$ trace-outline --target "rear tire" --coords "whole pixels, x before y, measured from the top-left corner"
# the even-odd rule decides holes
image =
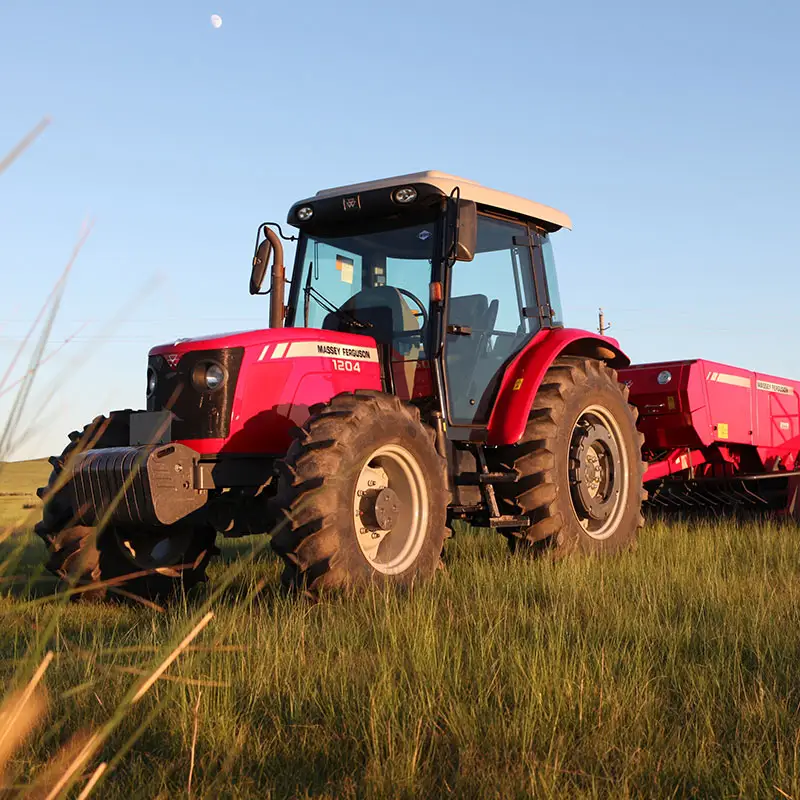
[[[102,585],[76,594],[76,599],[128,599],[164,600],[181,591],[187,591],[205,579],[206,567],[212,556],[220,553],[214,545],[215,531],[205,527],[190,529],[184,527],[146,528],[125,531],[107,526],[100,532],[95,527],[77,524],[69,485],[58,485],[69,458],[82,450],[127,446],[129,442],[129,410],[98,417],[80,433],[70,433],[70,442],[60,456],[49,459],[53,468],[47,485],[36,492],[44,501],[42,521],[35,526],[35,531],[48,549],[47,569],[71,586],[82,586],[113,580],[117,592]],[[160,562],[146,556],[160,548],[163,553],[166,540],[178,544]],[[125,576],[148,572],[125,580]]]
[[[430,578],[438,568],[445,539],[450,534],[445,521],[449,497],[446,480],[446,463],[434,446],[434,432],[421,423],[418,409],[382,392],[360,392],[337,395],[327,404],[314,408],[282,462],[277,496],[288,522],[272,539],[272,548],[286,562],[281,584],[288,590],[303,590],[313,596],[330,589],[360,589],[372,584],[406,586],[417,580]]]
[[[506,533],[512,552],[548,553],[557,559],[576,552],[598,555],[619,552],[633,544],[643,523],[641,505],[646,496],[642,483],[645,467],[641,455],[643,437],[636,429],[637,409],[627,402],[628,388],[617,381],[616,372],[603,362],[587,358],[561,356],[549,368],[536,396],[525,432],[517,445],[498,448],[494,455],[503,469],[517,471],[517,483],[499,485],[496,490],[504,513],[528,516],[531,524],[526,528]]]

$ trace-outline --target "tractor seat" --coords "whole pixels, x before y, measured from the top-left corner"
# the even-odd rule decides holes
[[[473,331],[470,336],[463,336],[453,337],[449,340],[448,347],[451,355],[464,355],[474,358],[479,356],[479,352],[482,342],[492,333],[497,317],[499,304],[497,299],[493,299],[490,304],[486,295],[478,294],[452,297],[449,302],[449,310],[448,317],[450,323],[470,327]]]

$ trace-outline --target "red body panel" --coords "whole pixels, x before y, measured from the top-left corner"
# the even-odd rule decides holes
[[[327,401],[337,393],[362,389],[380,390],[382,385],[375,340],[371,337],[312,329],[292,328],[259,330],[180,340],[152,348],[149,354],[175,358],[193,350],[244,347],[244,353],[232,406],[229,436],[224,439],[187,439],[180,442],[200,453],[284,454],[291,442],[291,429],[307,420],[309,405]],[[619,349],[616,340],[575,329],[546,329],[538,332],[510,364],[502,379],[497,400],[489,421],[487,442],[491,445],[509,444],[518,440],[524,431],[533,401],[542,379],[555,358],[563,352],[596,356],[600,347],[603,356],[615,366],[627,365],[630,361]],[[404,399],[428,396],[433,392],[429,361],[393,363],[397,394]]]
[[[607,360],[615,367],[626,366],[631,362],[620,349],[617,340],[577,329],[558,328],[540,330],[511,363],[503,376],[495,405],[489,418],[487,444],[492,445],[513,444],[519,440],[525,429],[535,396],[547,371],[557,357],[565,351],[573,354],[596,355],[598,346],[610,352]]]
[[[193,439],[180,442],[202,454],[229,453],[285,454],[291,442],[290,431],[307,420],[309,406],[326,401],[338,393],[363,389],[381,389],[381,377],[375,340],[371,337],[312,329],[269,329],[186,340],[153,348],[149,354],[178,355],[194,350],[241,346],[245,349],[232,406],[229,436],[225,439]]]
[[[663,462],[689,455],[693,449],[701,452],[705,461],[726,464],[732,473],[772,470],[776,465],[790,470],[800,463],[800,382],[754,372],[706,360],[689,360],[636,365],[620,371],[620,378],[629,384],[631,401],[640,411],[639,428],[645,435],[645,450],[652,452],[671,450],[669,457],[652,465],[645,479],[650,480],[674,472]],[[670,372],[671,379],[660,384],[657,376]],[[695,460],[689,466],[698,466]]]

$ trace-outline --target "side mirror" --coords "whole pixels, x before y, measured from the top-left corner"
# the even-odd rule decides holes
[[[260,293],[267,271],[272,250],[272,245],[269,238],[265,238],[257,247],[253,260],[250,281],[250,295],[256,295]]]
[[[258,244],[253,260],[250,281],[250,294],[271,294],[270,303],[270,328],[282,328],[285,310],[284,303],[285,275],[285,269],[283,261],[284,254],[282,242],[278,235],[266,223],[259,228],[259,234],[263,229],[265,239]],[[272,271],[269,290],[262,293],[261,288],[266,276],[271,256],[273,256]]]
[[[476,204],[472,201],[459,201],[458,206],[457,237],[457,246],[455,255],[456,261],[472,261],[475,255],[477,244],[478,217]]]

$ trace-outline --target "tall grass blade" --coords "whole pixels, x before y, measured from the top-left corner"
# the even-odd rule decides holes
[[[33,143],[47,127],[51,121],[51,117],[44,117],[29,133],[25,135],[21,141],[0,161],[0,175],[8,169]]]

